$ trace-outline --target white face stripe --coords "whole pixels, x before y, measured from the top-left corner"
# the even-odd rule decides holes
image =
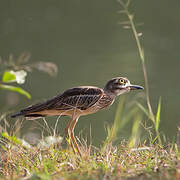
[[[128,80],[124,87],[128,87],[132,85],[131,84],[129,80]]]

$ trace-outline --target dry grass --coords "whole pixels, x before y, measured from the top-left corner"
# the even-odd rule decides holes
[[[1,178],[10,179],[51,179],[57,179],[61,177],[63,179],[124,179],[132,178],[137,179],[143,178],[148,179],[159,179],[180,178],[180,153],[176,144],[167,145],[166,147],[162,147],[157,144],[149,147],[143,145],[137,148],[129,148],[125,141],[117,146],[108,145],[102,154],[101,149],[95,148],[90,146],[88,149],[86,144],[81,144],[82,158],[74,154],[71,148],[63,149],[60,141],[48,146],[41,147],[33,146],[29,147],[21,140],[13,136],[10,136],[6,133],[2,133],[3,137],[1,139],[1,148],[0,170]]]

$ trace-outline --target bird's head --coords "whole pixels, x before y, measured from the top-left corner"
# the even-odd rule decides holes
[[[132,90],[145,89],[141,86],[137,85],[132,85],[128,79],[124,77],[117,77],[115,78],[114,78],[108,81],[106,85],[105,86],[104,90],[109,93],[114,94],[112,95],[118,96],[124,93],[128,92]]]

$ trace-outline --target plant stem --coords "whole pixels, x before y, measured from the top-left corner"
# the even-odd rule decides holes
[[[124,11],[123,11],[127,16],[129,20],[129,22],[131,26],[133,34],[135,38],[138,50],[139,55],[141,60],[142,66],[144,77],[145,84],[146,98],[148,108],[150,116],[151,116],[151,118],[155,120],[151,105],[150,101],[149,92],[149,87],[148,83],[147,72],[145,64],[145,59],[144,52],[139,39],[138,35],[133,19],[133,15],[129,12],[128,8],[130,1],[131,0],[128,0],[126,4],[121,0],[118,0],[118,1],[124,9]]]
[[[130,25],[134,36],[136,41],[137,46],[139,55],[141,60],[143,72],[144,76],[145,86],[146,102],[148,107],[149,115],[150,118],[153,122],[155,129],[156,135],[158,139],[160,145],[162,145],[162,140],[161,142],[160,134],[158,129],[156,129],[156,122],[157,120],[153,112],[152,107],[150,101],[149,89],[147,73],[145,62],[145,58],[143,49],[137,32],[135,24],[133,19],[134,17],[130,12],[128,9],[130,2],[130,0],[127,0],[127,1],[125,4],[123,0],[118,0],[118,1],[123,8],[123,13],[125,13],[127,15],[129,22]]]

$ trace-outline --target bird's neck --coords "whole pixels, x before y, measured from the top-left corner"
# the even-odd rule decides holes
[[[112,92],[105,89],[104,88],[104,93],[107,95],[113,100],[116,98],[116,94],[112,93]]]

